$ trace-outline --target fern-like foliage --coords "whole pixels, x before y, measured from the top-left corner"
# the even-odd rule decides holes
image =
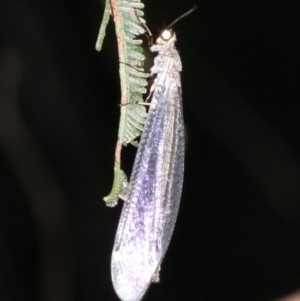
[[[145,106],[143,104],[143,95],[146,91],[148,74],[143,71],[144,59],[145,59],[141,45],[143,41],[135,37],[145,33],[145,20],[142,18],[144,5],[140,0],[106,0],[104,15],[101,25],[96,45],[96,49],[100,52],[102,45],[110,15],[113,15],[115,25],[118,44],[119,62],[120,60],[119,70],[121,85],[121,112],[115,156],[114,181],[111,193],[103,199],[110,206],[115,206],[120,196],[125,198],[124,187],[127,187],[127,178],[124,172],[121,168],[121,153],[122,145],[125,146],[130,143],[135,146],[139,143],[135,140],[141,135],[147,115]]]

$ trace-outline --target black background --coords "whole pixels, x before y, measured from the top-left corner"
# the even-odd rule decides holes
[[[298,1],[238,1],[204,0],[197,2],[198,10],[175,26],[183,68],[182,78],[184,111],[187,139],[185,179],[181,207],[173,238],[161,269],[161,283],[152,285],[144,300],[267,301],[289,294],[300,287],[300,72],[300,5]],[[110,191],[113,174],[113,159],[117,133],[120,100],[117,49],[113,22],[109,24],[102,52],[97,53],[94,48],[103,11],[103,4],[95,0],[80,1],[56,0],[1,0],[0,19],[0,300],[82,301],[117,300],[110,281],[110,256],[121,207],[114,209],[107,208],[101,199]],[[145,14],[148,26],[155,35],[195,3],[187,1],[145,0]],[[135,150],[131,147],[123,152],[124,165],[129,174]],[[151,56],[146,63],[151,67]]]

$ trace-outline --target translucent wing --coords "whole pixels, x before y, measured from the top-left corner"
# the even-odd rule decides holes
[[[113,251],[111,268],[113,285],[122,301],[136,301],[141,299],[151,282],[156,280],[161,262],[168,247],[177,217],[181,195],[183,179],[184,157],[184,130],[182,108],[181,90],[178,71],[169,72],[174,64],[174,58],[170,57],[164,63],[165,71],[159,74],[156,80],[157,86],[153,95],[149,112],[137,153],[130,181],[128,193],[128,200],[124,204],[117,232]],[[177,52],[175,49],[176,58],[182,66]]]

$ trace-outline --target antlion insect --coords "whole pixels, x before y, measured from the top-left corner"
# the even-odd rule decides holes
[[[159,53],[154,60],[154,65],[151,69],[152,74],[158,74],[151,88],[152,98],[146,122],[136,155],[127,195],[127,200],[124,204],[117,231],[112,256],[111,268],[113,287],[122,301],[138,301],[143,297],[151,282],[158,282],[160,265],[168,248],[178,214],[183,182],[184,160],[184,127],[182,105],[180,72],[182,68],[181,60],[175,47],[176,35],[171,29],[165,29],[150,50]],[[175,21],[171,25],[196,9],[194,8]]]

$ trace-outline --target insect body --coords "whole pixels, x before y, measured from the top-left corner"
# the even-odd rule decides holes
[[[159,280],[159,271],[161,263],[169,245],[177,217],[182,189],[184,165],[184,129],[182,107],[180,72],[182,68],[180,57],[174,45],[177,36],[168,28],[161,35],[150,49],[153,52],[159,52],[154,61],[151,73],[158,74],[151,89],[153,94],[145,126],[139,145],[128,189],[127,200],[124,204],[115,240],[112,256],[111,269],[113,285],[120,299],[124,301],[140,301],[150,284]]]

